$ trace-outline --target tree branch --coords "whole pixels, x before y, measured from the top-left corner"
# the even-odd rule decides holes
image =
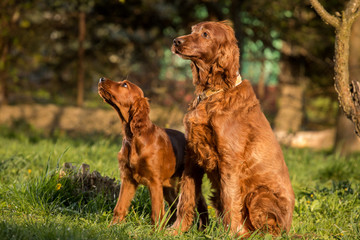
[[[347,5],[346,7],[346,11],[350,14],[352,14],[356,13],[357,10],[358,12],[360,5],[360,1],[358,0],[350,0]]]
[[[313,7],[318,14],[323,20],[324,22],[328,23],[337,29],[340,25],[340,22],[338,18],[332,15],[326,11],[324,7],[320,4],[318,0],[310,0],[310,2]]]
[[[345,9],[339,18],[330,15],[318,1],[319,0],[310,0],[310,2],[316,11],[324,21],[330,23],[336,29],[334,65],[335,77],[335,89],[338,95],[339,104],[348,118],[351,119],[355,126],[355,131],[360,138],[360,116],[359,99],[360,91],[358,83],[352,82],[350,81],[349,70],[349,48],[352,25],[357,17],[360,15],[360,0],[350,0],[346,5]]]
[[[360,0],[352,0],[347,4],[346,8],[346,12],[347,16],[351,22],[355,21],[356,18],[360,16]]]

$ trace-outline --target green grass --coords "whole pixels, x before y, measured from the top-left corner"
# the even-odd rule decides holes
[[[150,223],[150,212],[151,208],[148,190],[143,187],[139,188],[131,206],[125,223],[108,228],[116,201],[110,200],[103,194],[80,193],[74,194],[75,184],[68,179],[59,177],[59,168],[65,162],[70,162],[77,166],[84,162],[90,165],[91,171],[96,170],[105,175],[118,178],[119,174],[116,156],[121,144],[121,138],[88,137],[84,139],[74,139],[64,136],[46,138],[37,130],[21,129],[16,131],[0,128],[0,239],[175,239],[232,239],[232,235],[227,232],[215,217],[214,210],[210,208],[211,222],[204,232],[198,231],[194,225],[188,233],[175,237],[169,236],[167,232],[153,227]],[[292,227],[289,235],[284,235],[279,239],[360,239],[360,155],[355,155],[344,158],[330,153],[284,148],[284,153],[296,196],[296,201]],[[253,239],[271,239],[270,235],[262,236],[254,234]],[[209,183],[205,181],[204,193],[209,195]]]

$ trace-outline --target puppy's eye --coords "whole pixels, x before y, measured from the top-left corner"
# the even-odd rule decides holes
[[[209,34],[207,32],[203,32],[202,35],[202,37],[207,38],[209,37]]]
[[[127,88],[128,87],[127,83],[123,83],[122,86],[123,87]]]

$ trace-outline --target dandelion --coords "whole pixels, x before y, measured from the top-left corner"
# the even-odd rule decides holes
[[[312,198],[315,196],[312,194],[309,196]]]
[[[31,175],[32,170],[30,169],[27,170],[29,175],[30,173]]]
[[[307,201],[307,204],[310,204],[310,201]]]
[[[58,183],[56,186],[56,191],[60,190],[61,186],[62,186],[61,183]]]

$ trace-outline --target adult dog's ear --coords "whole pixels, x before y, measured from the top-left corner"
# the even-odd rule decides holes
[[[134,101],[134,102],[130,108],[129,113],[129,120],[131,132],[134,134],[139,133],[142,129],[146,129],[150,124],[151,122],[149,116],[150,110],[150,106],[147,98],[139,98]]]
[[[238,74],[239,68],[239,57],[240,55],[239,50],[235,36],[234,30],[228,25],[223,25],[224,30],[225,32],[224,41],[219,47],[218,55],[217,59],[215,63],[216,67],[215,72],[218,71],[223,73],[223,79],[228,87],[232,87],[235,83]]]
[[[222,71],[223,73],[223,79],[228,87],[232,87],[235,83],[237,75],[238,75],[239,67],[239,49],[237,45],[236,41],[234,42],[230,42],[220,46],[219,53],[217,60],[216,68],[217,68],[214,72],[218,71]]]

